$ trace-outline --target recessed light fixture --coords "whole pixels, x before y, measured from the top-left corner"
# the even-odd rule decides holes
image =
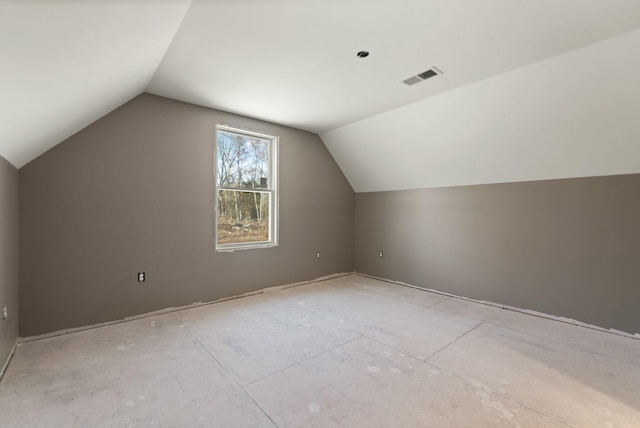
[[[365,57],[369,56],[369,52],[367,51],[359,51],[357,54],[358,57],[361,58],[367,58]]]

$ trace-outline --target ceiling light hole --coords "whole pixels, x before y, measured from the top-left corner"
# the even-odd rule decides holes
[[[359,51],[357,54],[358,57],[361,58],[367,58],[365,57],[369,56],[369,52],[367,51]]]

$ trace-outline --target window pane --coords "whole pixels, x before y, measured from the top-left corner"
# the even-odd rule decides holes
[[[269,192],[251,191],[218,190],[218,244],[227,244],[253,242],[266,242],[270,240],[269,231],[269,220],[270,196]]]
[[[268,188],[268,184],[269,148],[269,140],[222,131],[218,131],[217,162],[217,172],[218,186],[223,187],[254,188]]]

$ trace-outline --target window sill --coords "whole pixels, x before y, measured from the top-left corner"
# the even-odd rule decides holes
[[[232,244],[228,244],[229,246],[225,245],[221,246],[217,246],[215,250],[217,252],[232,252],[244,250],[259,249],[276,247],[279,245],[276,243],[259,243],[253,244],[246,244],[245,245],[239,244],[236,245]]]

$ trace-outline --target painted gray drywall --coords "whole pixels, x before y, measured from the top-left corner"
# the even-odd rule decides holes
[[[118,319],[159,309],[212,300],[272,286],[307,280],[334,273],[352,271],[354,266],[354,192],[317,135],[244,117],[191,105],[148,94],[142,94],[20,169],[21,239],[20,243],[21,301],[20,336],[28,336]],[[218,122],[280,136],[279,171],[279,247],[222,253],[214,251],[214,126]],[[139,284],[136,279],[139,271],[147,272],[147,282]],[[316,250],[321,251],[321,259],[316,258]]]
[[[0,308],[6,305],[8,312],[8,318],[3,321],[0,313],[0,370],[1,370],[18,338],[19,302],[18,303],[19,287],[18,264],[19,248],[18,185],[18,170],[0,155]]]
[[[640,175],[615,176],[368,193],[356,193],[356,270],[363,273],[409,283],[466,297],[494,302],[566,317],[608,328],[613,328],[632,333],[640,332]],[[378,250],[385,251],[382,259],[378,257]]]

